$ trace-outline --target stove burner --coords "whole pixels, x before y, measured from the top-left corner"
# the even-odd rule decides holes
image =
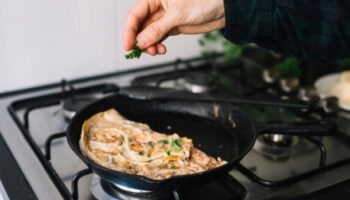
[[[123,191],[134,194],[147,194],[154,193],[154,191],[146,190],[139,189],[135,188],[133,188],[123,185],[115,183],[111,184],[111,186],[114,186],[122,191]],[[101,180],[106,184],[108,184],[105,186],[107,186],[110,184],[106,181]]]
[[[94,197],[99,200],[116,200],[114,199],[123,200],[138,200],[142,199],[149,200],[163,200],[176,199],[175,195],[178,195],[171,192],[163,190],[159,191],[155,191],[141,190],[133,188],[130,188],[126,186],[113,183],[112,183],[100,178],[98,175],[94,174],[92,177],[90,185],[90,189]]]
[[[70,120],[73,118],[76,113],[89,104],[95,101],[97,99],[93,96],[76,96],[72,97],[69,97],[65,98],[62,102],[63,116],[64,114],[65,119]]]
[[[289,136],[277,134],[266,134],[258,137],[257,141],[254,146],[253,149],[257,152],[271,159],[276,160],[283,160],[288,158],[293,155],[303,152],[306,148],[307,146],[304,142],[302,138],[294,136]]]
[[[194,93],[203,93],[207,92],[211,89],[213,84],[213,80],[210,78],[210,74],[202,73],[203,72],[199,72],[195,73],[192,73],[184,77],[184,86],[187,91]]]
[[[293,143],[293,136],[282,135],[278,134],[266,134],[268,135],[264,135],[263,138],[264,142],[269,145],[272,145],[280,147],[290,147]]]
[[[143,199],[148,200],[177,200],[181,199],[184,200],[201,199],[240,200],[245,199],[246,193],[246,189],[236,180],[230,175],[204,185],[202,185],[192,188],[178,190],[173,192],[165,190],[153,191],[149,191],[139,190],[118,185],[115,184],[100,178],[97,174],[93,174],[91,179],[90,186],[90,190],[94,198],[101,200],[139,200]]]

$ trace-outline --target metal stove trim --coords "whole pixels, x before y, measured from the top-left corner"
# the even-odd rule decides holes
[[[0,182],[0,200],[9,200],[9,198],[5,189],[3,185],[1,179]]]

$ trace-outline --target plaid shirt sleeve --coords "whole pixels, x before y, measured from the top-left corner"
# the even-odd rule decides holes
[[[350,57],[350,0],[224,0],[225,10],[226,26],[223,30],[224,36],[229,40],[237,44],[254,43],[262,47],[287,56],[294,56],[304,60],[317,60],[323,62],[329,62],[346,57]]]

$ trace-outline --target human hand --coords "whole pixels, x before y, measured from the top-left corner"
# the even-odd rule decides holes
[[[166,53],[166,48],[161,42],[170,35],[185,34],[195,34],[209,32],[213,30],[220,29],[225,27],[224,8],[223,0],[139,0],[129,13],[127,18],[124,36],[124,48],[127,52],[131,50],[135,41],[137,41],[137,45],[151,55],[164,54]]]

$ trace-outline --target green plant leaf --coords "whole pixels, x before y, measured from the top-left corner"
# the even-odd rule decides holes
[[[210,49],[211,45],[215,46],[218,44],[223,46],[224,55],[226,63],[231,63],[235,61],[242,56],[243,51],[245,50],[246,46],[236,45],[232,43],[224,38],[220,31],[213,31],[211,32],[205,33],[201,39],[199,39],[199,43],[203,48],[203,49],[202,53],[204,57],[209,57],[213,55],[216,51],[208,49],[207,50],[208,46]]]
[[[299,77],[302,73],[302,71],[300,67],[300,62],[298,59],[294,58],[286,58],[281,62],[277,64],[274,66],[280,73],[282,77],[287,78],[295,78]]]
[[[337,61],[336,63],[340,68],[341,70],[350,69],[350,58],[345,58],[347,59],[342,59]]]
[[[143,52],[143,50],[138,47],[136,42],[133,46],[132,50],[127,54],[125,56],[126,59],[131,59],[138,58],[136,59],[140,58],[140,57]]]

